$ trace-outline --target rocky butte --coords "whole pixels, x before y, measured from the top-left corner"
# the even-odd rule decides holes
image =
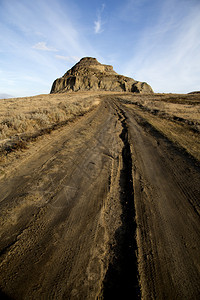
[[[50,93],[59,93],[73,91],[86,91],[90,90],[95,91],[99,90],[102,91],[109,91],[141,93],[153,93],[152,87],[145,82],[140,82],[133,79],[116,73],[111,65],[104,65],[98,62],[96,58],[88,57],[83,58],[69,70],[60,78],[56,79],[53,84]]]

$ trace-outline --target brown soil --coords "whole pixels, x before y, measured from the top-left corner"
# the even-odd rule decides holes
[[[136,96],[129,94],[104,93],[100,97],[100,104],[71,122],[38,137],[35,141],[28,142],[25,149],[12,151],[4,156],[1,161],[0,200],[1,241],[0,272],[0,285],[2,296],[13,299],[130,299],[199,299],[200,293],[199,281],[200,260],[199,262],[200,236],[199,200],[200,196],[199,129],[198,117],[200,101],[200,95],[150,95]]]

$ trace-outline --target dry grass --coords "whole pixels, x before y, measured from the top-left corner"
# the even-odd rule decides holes
[[[99,103],[98,96],[91,95],[91,96],[85,93],[80,93],[78,94],[64,94],[44,95],[40,95],[32,97],[5,99],[0,99],[0,145],[1,149],[5,149],[5,147],[17,147],[16,144],[21,148],[25,147],[24,141],[29,137],[35,137],[51,130],[57,126],[62,125],[71,120],[86,113],[93,108]]]
[[[200,161],[200,94],[193,95],[161,94],[155,94],[153,95],[129,95],[120,97],[124,99],[125,103],[133,104],[138,114],[148,122],[155,128],[159,131],[163,133],[167,138],[177,145],[184,149],[191,155],[196,159]]]
[[[135,104],[142,108],[145,108],[145,110],[155,114],[155,113],[159,115],[167,118],[172,117],[170,118],[176,117],[184,119],[199,126],[200,124],[200,94],[195,95],[189,94],[180,95],[178,94],[160,94],[138,95],[133,95],[129,95],[121,97],[126,100],[127,100],[131,103]]]

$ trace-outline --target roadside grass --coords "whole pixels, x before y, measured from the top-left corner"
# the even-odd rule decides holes
[[[138,114],[148,122],[155,128],[163,134],[170,140],[178,146],[184,149],[197,160],[200,161],[200,94],[189,94],[185,95],[177,94],[153,94],[151,95],[129,95],[120,97],[124,103],[131,106],[133,105]]]
[[[95,107],[99,102],[98,95],[97,97],[82,93],[83,94],[64,94],[44,95],[40,95],[32,97],[5,99],[0,99],[0,152],[5,152],[7,153],[13,150],[26,148],[27,141],[35,139],[39,136],[50,132],[57,127],[62,126],[78,117],[83,115],[87,112]]]
[[[173,119],[177,119],[177,118],[185,120],[192,123],[198,127],[200,124],[200,94],[193,95],[191,94],[162,94],[136,95],[130,95],[119,97],[125,100],[125,102],[134,104],[142,109],[151,113],[155,115],[158,115],[162,117]]]

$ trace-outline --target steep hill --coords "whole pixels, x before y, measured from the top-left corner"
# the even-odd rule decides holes
[[[123,91],[127,92],[142,93],[153,93],[152,87],[145,82],[140,82],[128,77],[118,74],[114,71],[112,66],[108,65],[104,65],[100,63],[94,58],[88,57],[83,58],[60,78],[56,79],[53,84],[51,89],[51,93],[60,93],[70,91],[85,91],[90,90],[97,91],[95,90],[110,91],[117,91],[121,92]]]

